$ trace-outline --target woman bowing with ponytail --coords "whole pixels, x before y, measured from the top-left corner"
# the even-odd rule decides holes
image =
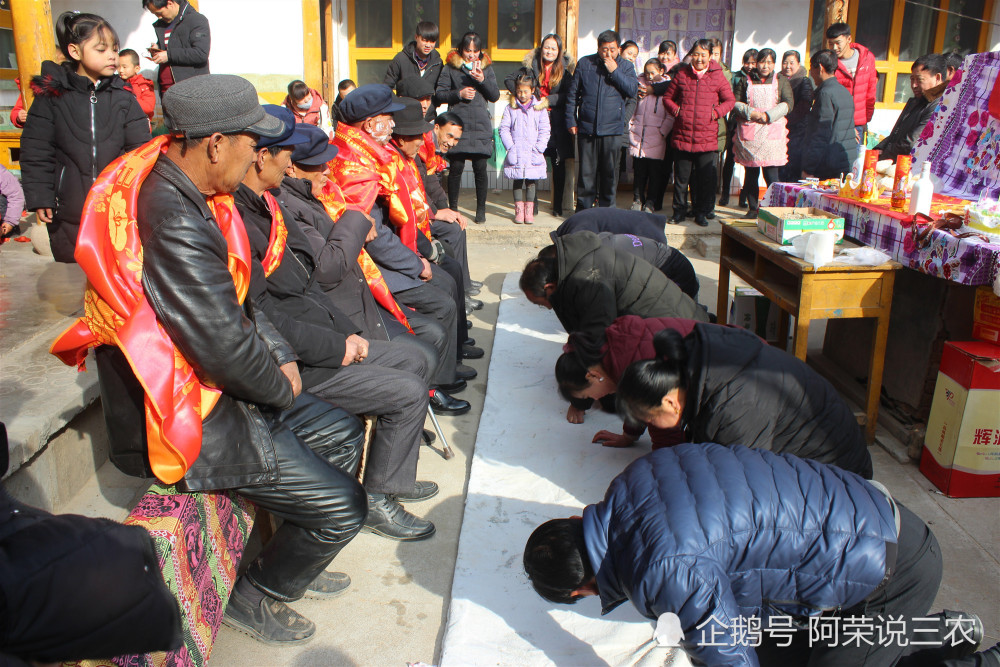
[[[830,383],[797,358],[768,344],[746,329],[698,323],[686,337],[673,328],[663,328],[651,337],[656,358],[631,363],[620,376],[616,387],[618,412],[628,424],[664,430],[682,428],[689,442],[712,442],[725,445],[738,444],[832,464],[868,479],[872,478],[872,463],[863,434],[851,410]]]

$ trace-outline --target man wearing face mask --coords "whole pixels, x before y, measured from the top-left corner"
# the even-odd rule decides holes
[[[377,236],[365,246],[369,254],[379,268],[389,289],[399,303],[439,322],[447,333],[444,354],[431,384],[449,387],[451,392],[465,387],[458,380],[470,380],[476,376],[475,369],[458,363],[458,331],[459,317],[455,294],[459,288],[445,271],[434,271],[430,262],[404,245],[385,223],[386,213],[379,201],[381,190],[380,170],[391,162],[392,155],[387,148],[394,126],[392,114],[404,107],[394,100],[391,90],[383,84],[369,84],[358,88],[346,96],[340,106],[346,122],[338,124],[334,141],[339,150],[331,176],[342,189],[348,208],[368,213],[375,221]],[[468,402],[456,399],[441,391],[434,391],[430,404],[437,414],[460,415],[472,409]]]
[[[304,82],[300,80],[294,80],[288,86],[288,94],[282,103],[284,107],[290,110],[294,115],[296,123],[305,123],[317,126],[324,130],[330,138],[334,134],[328,105],[322,98],[319,92],[311,88]]]

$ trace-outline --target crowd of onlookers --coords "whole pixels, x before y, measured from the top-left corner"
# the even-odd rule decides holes
[[[55,260],[80,263],[87,277],[84,317],[56,341],[52,352],[68,364],[81,364],[93,347],[113,460],[126,474],[157,478],[183,492],[233,489],[284,521],[234,586],[223,622],[262,641],[288,645],[310,639],[317,628],[288,604],[302,597],[331,598],[351,584],[347,574],[325,571],[338,552],[361,530],[401,542],[431,538],[436,527],[403,507],[437,495],[436,483],[416,479],[419,448],[436,437],[422,427],[427,414],[461,416],[472,408],[457,395],[478,372],[464,361],[483,357],[467,316],[483,306],[469,268],[465,217],[458,208],[465,163],[471,162],[476,192],[475,222],[485,222],[488,161],[496,150],[490,105],[501,98],[499,80],[479,35],[466,32],[442,60],[437,25],[422,21],[379,83],[342,81],[331,104],[302,80],[292,81],[282,105],[261,105],[252,84],[237,76],[209,74],[209,22],[184,0],[142,0],[156,19],[157,40],[144,55],[158,67],[154,82],[141,76],[139,52],[122,47],[113,25],[94,13],[66,12],[55,21],[60,54],[32,79],[33,104],[13,110],[11,120],[23,128],[21,151],[23,198],[11,174],[0,172],[0,189],[7,207],[0,232],[13,234],[23,206],[46,225]],[[675,394],[697,380],[697,369],[649,368],[667,379],[648,387],[621,367],[612,378],[599,360],[607,330],[621,314],[685,319],[705,352],[734,345],[708,324],[691,263],[667,245],[659,212],[673,173],[673,224],[691,216],[701,226],[714,217],[720,164],[724,206],[735,162],[745,167],[747,215],[757,215],[757,180],[835,175],[848,169],[874,108],[874,59],[839,23],[827,32],[831,47],[812,56],[808,78],[797,51],[784,53],[779,71],[773,49],[749,50],[736,74],[723,65],[719,40],[698,39],[681,59],[675,42],[662,42],[657,57],[637,64],[639,47],[609,30],[598,35],[598,52],[573,61],[552,33],[502,80],[508,94],[497,133],[505,151],[503,173],[513,184],[514,223],[531,225],[537,212],[539,180],[551,179],[553,214],[579,214],[526,269],[521,283],[530,300],[557,311],[576,349],[557,369],[562,393],[575,401],[566,417],[579,423],[589,402],[618,392],[638,397],[627,413],[636,430],[596,438],[625,446],[648,426],[657,444],[679,442],[680,414],[701,409],[702,437],[725,445],[746,440],[717,424],[735,404],[714,405],[704,396]],[[0,649],[17,657],[49,661],[103,656],[114,647],[136,651],[175,648],[180,640],[170,596],[159,590],[136,622],[168,617],[169,633],[135,635],[123,625],[66,624],[73,641],[38,646],[50,627],[27,627]],[[942,56],[924,56],[912,66],[914,95],[881,150],[903,154],[934,106],[949,76]],[[833,448],[827,432],[816,435],[817,445],[788,444],[788,450],[871,477],[871,463],[842,400],[825,416],[843,436]],[[835,393],[802,364],[774,358],[742,339],[747,364],[783,364],[827,405]],[[623,217],[588,210],[613,207],[626,153],[632,157],[635,202]],[[86,568],[115,546],[94,538]],[[363,471],[359,472],[364,433],[358,415],[372,423]],[[15,544],[24,529],[11,523],[0,538]],[[627,296],[640,313],[623,312],[614,301]],[[141,563],[151,548],[141,540],[131,546]],[[164,120],[153,127],[158,89]],[[122,612],[109,595],[105,614]],[[33,510],[33,523],[49,520]]]

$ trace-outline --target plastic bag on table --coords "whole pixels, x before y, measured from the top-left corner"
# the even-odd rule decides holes
[[[837,255],[836,260],[842,263],[854,265],[871,266],[875,266],[883,264],[892,260],[891,256],[882,251],[866,246],[867,247],[847,248],[843,250]]]

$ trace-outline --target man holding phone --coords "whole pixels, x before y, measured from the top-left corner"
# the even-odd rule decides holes
[[[161,97],[174,83],[199,75],[209,73],[209,57],[211,38],[208,20],[191,6],[187,0],[143,0],[143,7],[159,19],[153,24],[157,37],[157,42],[150,45],[147,58],[158,65],[158,82]]]

